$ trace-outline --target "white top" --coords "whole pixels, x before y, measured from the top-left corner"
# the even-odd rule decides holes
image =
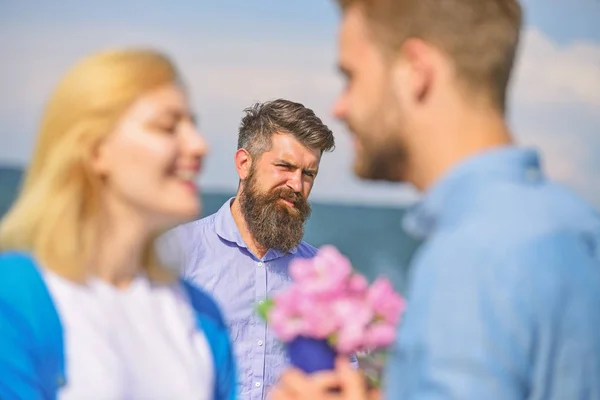
[[[153,285],[144,277],[137,277],[127,289],[123,290],[96,279],[85,285],[73,283],[49,271],[44,271],[43,275],[56,306],[63,327],[67,384],[60,391],[59,398],[64,400],[77,399],[143,400],[182,399],[207,400],[212,398],[214,377],[212,354],[208,343],[202,332],[197,331],[193,310],[182,287],[178,284],[166,286]]]

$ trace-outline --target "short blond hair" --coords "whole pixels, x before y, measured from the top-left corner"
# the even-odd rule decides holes
[[[336,0],[343,11],[355,6],[360,7],[369,22],[369,27],[376,41],[384,51],[395,51],[410,37],[420,38],[434,45],[449,55],[455,65],[458,77],[468,88],[476,92],[485,94],[494,106],[504,111],[505,107],[507,89],[517,49],[522,21],[522,11],[518,0]]]
[[[0,250],[18,250],[30,252],[47,268],[69,279],[79,281],[85,279],[88,272],[84,270],[94,251],[99,223],[101,181],[89,168],[92,155],[102,139],[113,131],[119,119],[138,97],[164,84],[179,83],[179,76],[173,63],[164,55],[153,50],[141,49],[127,49],[101,52],[88,57],[73,67],[60,82],[47,104],[38,135],[35,150],[18,197],[0,225]],[[152,239],[146,246],[143,261],[150,278],[156,281],[171,280],[170,274],[159,264]]]

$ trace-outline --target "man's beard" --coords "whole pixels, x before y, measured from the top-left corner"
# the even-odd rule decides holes
[[[359,123],[349,119],[346,122],[348,129],[356,135],[361,145],[355,154],[354,171],[358,177],[370,180],[382,180],[396,182],[405,180],[408,158],[408,151],[401,138],[402,134],[401,118],[396,114],[399,110],[390,109],[392,103],[388,103],[386,111],[377,107],[375,114]]]
[[[405,181],[405,169],[407,157],[405,151],[401,146],[395,145],[390,141],[375,142],[374,140],[369,143],[365,144],[361,152],[356,155],[356,159],[354,165],[354,171],[357,176],[363,179],[372,180],[379,180],[395,182],[400,182]]]
[[[294,191],[288,187],[283,187],[264,193],[260,191],[253,167],[244,183],[244,189],[239,197],[240,207],[250,233],[257,244],[267,249],[274,249],[284,252],[288,252],[297,246],[301,241],[304,235],[304,225],[311,213],[311,207],[301,194]],[[285,204],[282,199],[293,203],[295,208]]]

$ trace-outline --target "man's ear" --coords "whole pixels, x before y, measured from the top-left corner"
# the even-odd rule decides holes
[[[430,93],[435,78],[434,69],[434,52],[432,46],[420,39],[413,38],[407,40],[399,50],[400,56],[395,64],[392,78],[394,82],[394,87],[400,88],[403,93],[400,95],[405,102],[414,103],[420,103],[427,100]]]
[[[245,149],[241,148],[236,151],[235,156],[235,161],[236,169],[238,173],[240,180],[245,180],[249,174],[252,164],[252,158],[249,152]]]

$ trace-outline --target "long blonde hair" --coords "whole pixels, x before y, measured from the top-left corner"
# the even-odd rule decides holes
[[[102,139],[109,135],[124,112],[138,97],[155,88],[168,83],[180,83],[177,70],[167,57],[153,50],[136,49],[100,52],[85,59],[70,70],[59,84],[49,101],[42,120],[35,150],[18,198],[0,225],[0,251],[17,250],[30,252],[47,268],[71,280],[80,281],[86,277],[85,267],[91,258],[96,244],[100,206],[101,179],[90,170],[90,163],[94,152]],[[157,282],[173,278],[159,263],[154,247],[154,239],[146,244],[143,263],[150,278]]]

